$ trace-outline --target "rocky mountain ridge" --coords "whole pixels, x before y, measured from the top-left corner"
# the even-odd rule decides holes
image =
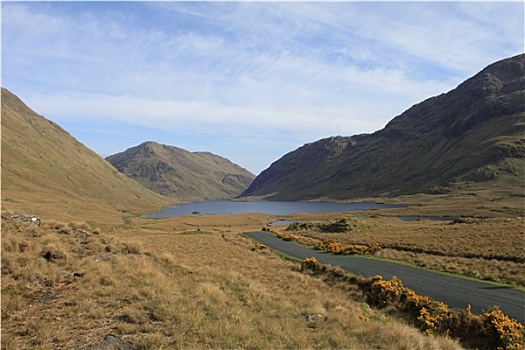
[[[428,99],[413,106],[387,124],[385,128],[374,133],[348,137],[338,136],[320,140],[303,146],[285,155],[261,173],[240,197],[245,198],[261,198],[273,200],[349,199],[363,197],[392,197],[406,194],[447,192],[454,184],[466,182],[484,183],[488,186],[505,183],[515,187],[517,192],[522,192],[525,152],[525,55],[521,54],[492,64],[451,91]]]
[[[190,152],[180,148],[149,141],[122,152],[105,158],[119,171],[148,188],[160,194],[171,197],[179,201],[215,200],[224,199],[231,199],[243,192],[251,183],[256,176],[247,170],[223,157],[207,152]]]

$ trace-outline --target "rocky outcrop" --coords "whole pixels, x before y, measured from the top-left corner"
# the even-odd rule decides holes
[[[36,215],[20,214],[14,214],[9,217],[9,220],[12,221],[17,222],[21,222],[28,225],[35,226],[40,226],[41,222],[41,221],[40,217]]]

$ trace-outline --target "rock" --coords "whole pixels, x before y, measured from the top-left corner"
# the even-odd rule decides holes
[[[39,302],[46,303],[44,302],[52,301],[54,298],[55,293],[56,295],[56,291],[50,290],[48,290],[44,292],[42,296],[38,301]]]
[[[121,339],[115,335],[109,334],[104,337],[103,341],[97,344],[94,344],[88,347],[87,350],[134,350],[133,344],[127,341]]]
[[[21,222],[25,223],[29,225],[40,226],[41,222],[40,217],[35,215],[19,214],[13,214],[9,219],[10,221]]]

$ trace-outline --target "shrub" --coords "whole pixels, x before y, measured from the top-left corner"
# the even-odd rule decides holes
[[[300,237],[298,235],[290,234],[280,234],[280,238],[286,241],[295,241],[299,240]]]
[[[414,291],[403,286],[401,282],[397,277],[393,277],[391,281],[384,281],[381,276],[375,276],[364,284],[365,300],[372,306],[380,308],[390,307],[404,314],[407,319],[428,335],[443,335],[458,339],[467,347],[487,349],[506,349],[519,350],[523,349],[524,333],[524,327],[519,322],[512,320],[502,313],[499,308],[492,309],[480,316],[470,313],[470,307],[465,310],[450,310],[446,304],[434,300],[427,297],[418,296]]]
[[[310,270],[314,272],[318,272],[322,271],[322,266],[315,257],[310,257],[312,258],[306,258],[301,264],[301,271],[308,270]]]
[[[351,274],[325,267],[313,257],[304,260],[301,265],[301,271],[311,271],[322,274],[335,281],[345,281],[359,286],[363,294],[365,300],[370,306],[387,310],[391,313],[400,315],[423,332],[429,336],[436,335],[449,337],[460,341],[466,348],[487,349],[496,349],[523,350],[523,344],[525,337],[524,326],[518,322],[509,318],[497,306],[481,315],[472,315],[470,306],[463,310],[451,309],[445,304],[425,296],[419,296],[412,290],[403,286],[402,282],[395,275],[389,282],[378,275],[368,279],[358,279],[354,277],[347,277]],[[364,320],[367,318],[362,314],[357,314],[360,319]]]
[[[253,251],[257,250],[261,250],[267,248],[266,245],[258,243],[256,243],[252,248],[251,250]]]
[[[491,346],[496,349],[517,350],[523,349],[524,333],[524,327],[519,322],[512,320],[502,312],[499,308],[495,307],[480,316],[483,326],[482,333],[489,339],[487,339]]]
[[[340,244],[339,243],[328,240],[323,240],[323,241],[319,243],[316,247],[316,249],[322,250],[327,252],[330,253],[337,254],[341,254],[342,252],[342,248]]]
[[[365,255],[372,255],[381,250],[381,246],[377,243],[369,245],[343,245],[337,242],[329,240],[323,240],[322,242],[316,245],[316,249],[322,250],[334,254],[339,254],[352,255],[356,254]]]

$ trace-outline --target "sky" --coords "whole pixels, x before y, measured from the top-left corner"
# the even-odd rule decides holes
[[[3,0],[1,6],[2,64],[1,83],[36,112],[57,123],[85,145],[104,157],[120,152],[146,141],[154,141],[192,151],[207,151],[225,157],[257,175],[288,152],[323,138],[340,135],[348,136],[380,130],[394,117],[423,100],[449,91],[493,62],[524,52],[524,6],[523,2],[246,2],[104,2],[17,2]]]

